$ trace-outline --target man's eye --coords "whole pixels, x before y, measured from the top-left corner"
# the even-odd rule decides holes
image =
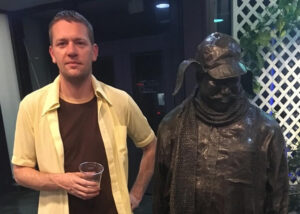
[[[83,41],[76,41],[76,44],[80,46],[84,46],[86,43]]]
[[[66,43],[64,42],[60,42],[56,44],[58,45],[56,46],[62,47],[66,45]]]

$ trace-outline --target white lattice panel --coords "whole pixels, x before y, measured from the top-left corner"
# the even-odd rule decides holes
[[[265,60],[265,64],[261,75],[258,80],[262,87],[260,93],[251,101],[266,112],[274,114],[282,129],[287,143],[291,148],[292,150],[296,149],[300,140],[300,58],[300,29],[294,29],[286,36],[279,41],[272,40],[272,52],[266,53],[261,49],[261,53]],[[235,38],[239,39],[244,32],[244,28],[246,24],[253,27],[257,24],[257,19],[267,6],[274,3],[276,1],[262,0],[233,0],[233,34]]]

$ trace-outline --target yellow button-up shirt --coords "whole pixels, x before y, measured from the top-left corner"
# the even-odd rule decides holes
[[[98,121],[107,157],[111,181],[111,186],[114,200],[119,214],[126,214],[131,213],[129,194],[127,186],[128,170],[127,134],[135,143],[137,147],[144,147],[154,140],[155,136],[146,119],[136,104],[126,92],[116,89],[101,82],[92,77],[92,82],[95,93],[97,97]],[[60,106],[59,101],[59,75],[54,82],[34,92],[27,96],[21,101],[17,118],[14,147],[12,163],[21,166],[34,167],[38,166],[39,171],[47,173],[64,173],[64,156],[63,143],[60,134],[57,110]],[[60,190],[58,191],[40,191],[38,214],[69,214],[67,191]]]

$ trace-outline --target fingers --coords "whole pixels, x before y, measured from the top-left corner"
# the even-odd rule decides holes
[[[85,187],[98,188],[99,190],[99,183],[92,179],[94,178],[93,175],[91,175],[83,173],[75,172],[77,173],[72,173],[74,177],[74,182],[79,185]]]
[[[75,175],[81,178],[87,179],[91,179],[94,178],[95,174],[96,173],[88,172],[84,173],[80,172],[73,173],[75,174]]]
[[[97,182],[93,181],[87,180],[90,176],[86,176],[85,174],[81,173],[72,173],[72,182],[71,187],[68,191],[68,193],[85,200],[88,199],[90,199],[98,195],[100,191],[99,185]]]
[[[99,187],[94,188],[92,187],[86,187],[79,185],[75,185],[74,188],[69,191],[70,194],[75,195],[75,196],[85,200],[88,199],[95,197],[100,193],[100,191]]]
[[[132,194],[130,194],[131,209],[133,210],[137,208],[139,206],[140,200],[139,200]]]
[[[69,193],[75,196],[84,200],[86,200],[96,197],[98,194],[99,196],[99,191],[96,193],[91,193],[79,192]]]
[[[95,193],[99,192],[100,189],[98,184],[95,182],[89,182],[85,183],[84,181],[84,185],[80,184],[78,184],[75,186],[77,190],[82,192],[90,194],[89,193],[93,194],[91,193]]]
[[[77,180],[77,184],[85,187],[96,188],[100,189],[99,188],[99,183],[95,181],[91,180],[87,180],[82,178],[79,180]]]

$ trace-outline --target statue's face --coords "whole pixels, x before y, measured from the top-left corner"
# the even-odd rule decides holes
[[[199,81],[199,89],[200,95],[203,101],[211,108],[217,111],[222,112],[226,111],[238,98],[241,92],[241,88],[240,77],[237,77],[219,80],[215,79],[211,77],[207,74],[205,74]]]

